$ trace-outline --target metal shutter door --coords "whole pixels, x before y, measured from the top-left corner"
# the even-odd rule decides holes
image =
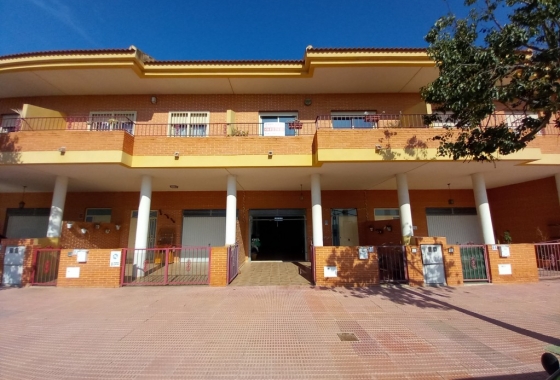
[[[46,232],[47,232],[49,216],[21,216],[13,215],[8,218],[8,224],[6,234],[7,238],[11,239],[32,238],[39,238],[46,237]]]
[[[428,231],[429,236],[446,237],[448,244],[464,244],[468,243],[477,244],[482,244],[484,243],[478,217],[477,215],[427,215]]]

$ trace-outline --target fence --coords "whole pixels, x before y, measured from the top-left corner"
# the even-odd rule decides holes
[[[227,280],[227,284],[230,284],[233,280],[238,274],[238,258],[239,246],[237,245],[230,245],[232,246],[228,246],[227,250],[228,254],[228,261]]]
[[[539,277],[539,279],[547,279],[560,278],[560,243],[540,243],[535,245],[536,258]]]
[[[121,267],[121,283],[124,286],[135,285],[184,285],[209,284],[209,276],[211,253],[210,247],[188,247],[170,248],[136,249],[124,249]]]
[[[377,251],[379,274],[379,279],[380,283],[408,283],[408,274],[406,262],[406,251],[404,246],[378,246]]]
[[[31,276],[32,280],[31,284],[39,286],[56,286],[58,274],[60,258],[60,249],[55,249],[48,248],[44,249],[35,249],[33,252],[32,264],[33,272]]]
[[[464,282],[478,282],[482,281],[486,282],[490,282],[487,251],[485,245],[464,245],[460,247],[460,253],[462,268]]]

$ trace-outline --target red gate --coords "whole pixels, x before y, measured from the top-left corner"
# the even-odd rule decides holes
[[[33,252],[31,284],[39,286],[56,286],[57,281],[61,249],[45,248],[40,249],[35,249]]]
[[[121,285],[125,286],[134,285],[200,285],[209,283],[210,256],[211,252],[210,247],[190,247],[166,248],[138,249],[124,249],[121,267]]]
[[[228,251],[228,259],[227,280],[227,284],[231,283],[233,280],[238,274],[238,252],[239,248],[238,245],[230,245],[232,246],[228,246],[227,253]]]
[[[547,279],[560,278],[560,243],[538,243],[540,244],[535,244],[535,248],[537,265],[539,277],[541,279]]]

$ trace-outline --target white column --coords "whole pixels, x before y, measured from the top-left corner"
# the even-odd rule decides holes
[[[236,205],[237,201],[236,188],[236,177],[230,174],[227,179],[227,191],[226,214],[226,221],[225,244],[228,245],[234,245],[236,242]]]
[[[323,246],[323,235],[322,214],[321,193],[320,174],[311,174],[311,189],[312,211],[313,242],[313,246]]]
[[[555,175],[556,185],[557,190],[558,194],[559,201],[560,203],[560,173]]]
[[[471,175],[476,206],[479,219],[483,234],[484,244],[495,244],[495,240],[492,222],[484,177],[482,173],[476,173]]]
[[[146,256],[146,252],[149,228],[152,190],[152,178],[149,176],[143,176],[141,184],[140,197],[138,211],[137,225],[135,241],[135,250],[133,271],[138,278],[144,275],[144,261]]]
[[[58,176],[55,181],[55,184],[48,223],[48,227],[46,236],[55,238],[60,237],[62,225],[62,221],[66,196],[67,192],[68,181],[68,177],[64,177]]]
[[[407,245],[410,243],[410,239],[413,235],[413,227],[411,210],[408,186],[406,173],[400,173],[396,175],[399,207],[401,228],[402,240],[403,244]]]

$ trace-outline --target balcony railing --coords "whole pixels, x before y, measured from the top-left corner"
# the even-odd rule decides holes
[[[430,122],[429,119],[435,115],[429,114],[359,114],[353,115],[350,114],[346,115],[328,115],[318,116],[316,120],[317,125],[317,129],[328,129],[343,130],[354,129],[358,130],[396,128],[437,128],[452,127],[453,123],[448,120],[446,115],[440,115],[440,120]],[[505,123],[512,128],[520,126],[523,119],[527,117],[536,117],[536,115],[527,115],[516,113],[496,113],[487,117],[481,124],[488,127],[495,126]],[[555,119],[552,119],[550,123],[538,133],[541,135],[558,135],[560,131],[556,126]]]
[[[131,135],[138,136],[196,137],[221,136],[241,137],[246,136],[273,136],[277,137],[311,135],[315,134],[316,122],[308,122],[264,123],[200,123],[160,124],[137,122],[126,119],[122,120],[118,119],[96,120],[89,117],[47,117],[45,118],[22,118],[10,120],[10,126],[1,132],[36,131],[55,130],[100,132],[115,131],[123,131]]]

